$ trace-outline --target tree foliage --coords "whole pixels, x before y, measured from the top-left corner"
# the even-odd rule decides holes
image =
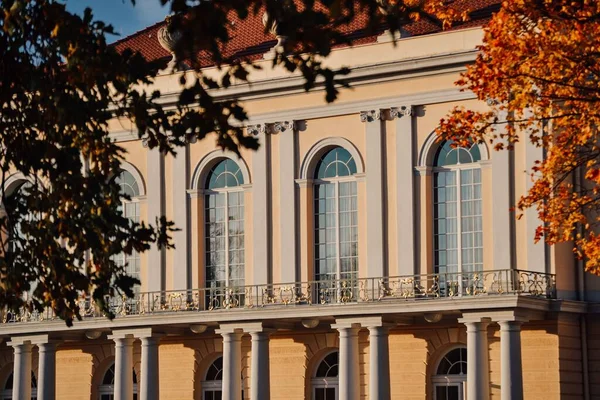
[[[335,100],[347,69],[331,70],[322,63],[334,47],[352,43],[342,29],[359,15],[366,16],[365,31],[379,31],[385,25],[395,34],[404,23],[418,19],[426,12],[429,18],[437,16],[443,20],[460,17],[462,0],[447,1],[403,0],[301,0],[297,1],[259,0],[155,0],[170,4],[173,14],[168,28],[182,37],[175,48],[178,59],[186,61],[175,67],[188,69],[176,107],[164,108],[160,92],[153,91],[152,84],[163,65],[128,50],[119,53],[107,42],[113,39],[113,28],[96,19],[88,8],[82,16],[72,14],[58,0],[0,0],[0,172],[2,176],[2,215],[0,219],[0,305],[16,311],[22,307],[40,311],[49,307],[69,324],[79,316],[78,299],[89,296],[109,316],[113,316],[105,300],[111,296],[131,295],[135,280],[127,275],[124,267],[114,262],[115,255],[146,251],[151,245],[170,246],[169,234],[175,227],[164,219],[144,223],[134,223],[121,215],[120,204],[126,199],[112,177],[119,173],[124,150],[110,140],[108,132],[109,120],[120,119],[133,121],[142,140],[168,154],[193,137],[202,139],[214,131],[218,146],[237,152],[240,147],[257,148],[257,140],[245,134],[242,127],[247,114],[236,99],[214,99],[214,91],[248,79],[250,69],[256,68],[249,59],[227,57],[223,50],[235,32],[229,21],[233,15],[241,19],[267,11],[271,22],[278,21],[277,34],[288,37],[285,47],[278,52],[272,64],[303,76],[306,90],[321,86],[328,101]],[[16,173],[30,182],[19,190],[9,185]],[[217,80],[202,73],[206,65],[217,66],[221,74]]]
[[[442,136],[451,138],[464,145],[467,141],[492,142],[496,149],[512,149],[516,142],[526,140],[543,149],[544,157],[536,162],[532,169],[532,187],[518,202],[517,207],[521,212],[531,207],[536,209],[543,224],[536,229],[536,240],[544,240],[548,243],[573,242],[578,256],[586,259],[586,270],[600,275],[600,238],[598,234],[600,198],[600,115],[598,107],[600,103],[600,2],[585,0],[517,0],[503,2],[502,7],[485,29],[483,43],[476,61],[463,75],[458,84],[475,93],[479,99],[491,105],[488,112],[476,112],[458,107],[443,120],[438,131]]]

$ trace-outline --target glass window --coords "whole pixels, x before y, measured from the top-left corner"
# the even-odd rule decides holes
[[[454,291],[459,290],[461,274],[483,270],[482,182],[480,168],[472,163],[480,161],[480,152],[478,146],[474,145],[469,149],[458,147],[452,148],[450,142],[445,142],[438,151],[434,163],[436,167],[433,174],[434,196],[434,264],[436,273],[447,274],[440,278],[442,291],[448,289],[448,282],[456,282]]]
[[[339,370],[338,366],[339,358],[339,354],[336,350],[335,352],[329,353],[319,364],[311,381],[312,385],[313,400],[337,400],[338,396],[338,376]]]
[[[115,365],[114,362],[106,371],[103,377],[102,382],[98,389],[99,396],[99,400],[114,400]],[[137,378],[136,374],[134,370],[132,370],[133,392],[133,399],[137,400],[138,391]]]
[[[2,395],[2,400],[12,400],[12,394],[14,382],[14,376],[12,371],[6,381],[3,388]],[[37,380],[35,375],[33,371],[31,373],[31,400],[37,399]]]
[[[206,374],[205,379],[202,383],[202,392],[203,400],[222,400],[222,383],[223,361],[223,357],[218,357],[211,365],[208,369]]]
[[[356,181],[351,176],[356,173],[356,165],[351,155],[347,150],[337,147],[324,154],[319,161],[315,173],[314,198],[314,241],[315,279],[322,282],[318,287],[317,294],[321,302],[333,301],[341,296],[347,299],[355,298],[358,273],[358,234],[357,191]]]
[[[449,351],[441,360],[437,368],[436,373],[432,378],[434,393],[434,400],[464,400],[465,388],[467,376],[467,350],[464,346]]]
[[[140,194],[138,183],[130,172],[123,170],[114,179],[117,184],[121,187],[121,193],[129,196],[130,200],[123,200],[120,209],[124,217],[125,217],[136,223],[140,222],[140,205],[138,200],[136,199]],[[140,254],[134,250],[129,256],[124,253],[113,256],[114,262],[119,266],[125,266],[126,273],[135,278],[140,279]],[[134,291],[139,293],[139,285],[135,286]]]
[[[241,288],[245,285],[244,191],[239,187],[244,183],[241,171],[237,163],[229,159],[224,159],[216,164],[211,170],[207,178],[205,201],[205,240],[206,286],[211,288],[209,301],[211,307],[219,307],[226,306],[232,302],[242,302]]]

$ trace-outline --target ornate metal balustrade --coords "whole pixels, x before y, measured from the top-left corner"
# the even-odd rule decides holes
[[[178,291],[146,292],[137,294],[134,298],[118,297],[109,299],[110,306],[117,318],[129,316],[179,312],[207,312],[232,309],[260,309],[268,307],[282,307],[418,300],[431,300],[447,298],[471,298],[481,296],[522,295],[552,299],[556,297],[555,275],[519,270],[494,270],[488,271],[360,279],[352,280],[314,281],[297,283],[257,285],[238,287],[217,287]],[[56,320],[50,309],[41,313],[23,310],[19,313],[6,312],[2,313],[2,323]],[[80,311],[83,318],[104,317],[92,301],[83,298],[80,302]]]

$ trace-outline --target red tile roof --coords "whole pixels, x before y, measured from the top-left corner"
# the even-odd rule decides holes
[[[257,59],[276,43],[274,37],[269,34],[265,34],[262,22],[262,15],[254,15],[251,12],[245,20],[240,20],[237,16],[232,18],[232,38],[223,51],[224,57],[230,57],[242,54],[251,59]],[[134,51],[138,51],[148,60],[156,60],[170,57],[169,52],[162,48],[157,39],[158,31],[166,22],[161,21],[118,41],[113,44],[119,52],[128,48]],[[452,30],[484,25],[489,19],[492,13],[499,9],[500,0],[458,0],[459,4],[466,9],[470,10],[471,19],[467,22],[455,24],[451,29]],[[342,32],[351,36],[353,45],[373,43],[381,33],[367,35],[362,29],[366,26],[367,18],[365,14],[358,15],[350,24],[341,28]],[[418,21],[405,26],[404,30],[413,36],[435,33],[442,30],[441,23],[434,18],[425,17]]]

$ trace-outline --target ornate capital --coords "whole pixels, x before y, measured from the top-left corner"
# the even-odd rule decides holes
[[[376,109],[378,110],[360,111],[360,116],[361,122],[370,122],[378,120],[381,120],[381,110]]]
[[[390,109],[390,115],[391,119],[400,118],[405,117],[403,116],[411,117],[413,113],[413,109],[411,105],[406,105],[398,107],[394,107]]]
[[[276,122],[270,125],[269,133],[275,134],[280,133],[287,131],[293,131],[295,128],[295,121],[291,120],[293,121],[284,121]]]
[[[254,125],[248,125],[247,128],[248,133],[252,135],[257,136],[260,134],[264,134],[267,132],[267,128],[266,124],[256,124]]]

